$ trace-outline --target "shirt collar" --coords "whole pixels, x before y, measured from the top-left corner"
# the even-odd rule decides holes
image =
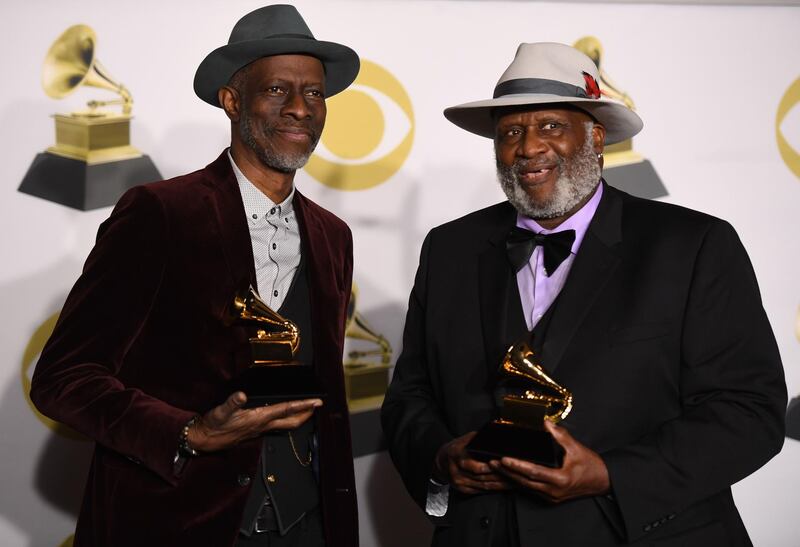
[[[603,191],[603,184],[601,181],[595,190],[593,195],[582,207],[552,231],[544,228],[534,220],[519,213],[517,215],[517,226],[534,232],[547,234],[571,229],[575,231],[575,239],[572,245],[571,253],[576,254],[581,244],[590,223],[599,205]]]
[[[235,163],[228,148],[227,154],[240,189],[247,218],[249,219],[262,218],[273,211],[282,217],[293,213],[293,199],[295,192],[295,187],[292,183],[292,188],[288,196],[279,204],[275,203],[248,179]]]

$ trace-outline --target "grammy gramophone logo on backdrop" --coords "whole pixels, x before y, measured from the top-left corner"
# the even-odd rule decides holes
[[[607,182],[613,186],[634,195],[645,198],[655,198],[668,196],[667,190],[651,163],[640,154],[633,150],[632,138],[622,142],[607,146],[604,150],[604,164],[603,175]],[[599,40],[592,36],[586,36],[573,43],[574,47],[591,58],[599,70],[601,94],[609,98],[622,102],[631,109],[635,111],[635,106],[631,97],[614,83],[601,64],[603,49]]]
[[[130,124],[133,99],[125,86],[115,80],[96,58],[97,34],[87,25],[74,25],[66,30],[51,46],[45,58],[42,75],[42,84],[46,95],[56,99],[64,98],[83,85],[114,91],[120,98],[106,101],[93,100],[88,102],[87,109],[67,114],[55,114],[56,144],[36,156],[18,189],[19,191],[80,210],[89,210],[113,205],[126,190],[138,184],[161,179],[161,175],[150,158],[130,144]],[[103,107],[119,105],[122,112],[114,112]]]

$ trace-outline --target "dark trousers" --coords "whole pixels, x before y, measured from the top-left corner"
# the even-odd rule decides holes
[[[240,534],[235,546],[236,547],[324,547],[325,543],[320,510],[316,508],[307,513],[301,521],[291,528],[285,536],[281,536],[278,531],[270,531],[253,535],[249,537]]]

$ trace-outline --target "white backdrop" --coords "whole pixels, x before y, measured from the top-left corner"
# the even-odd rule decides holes
[[[440,115],[445,106],[488,97],[520,41],[557,41],[570,43],[585,35],[596,35],[605,46],[604,68],[634,99],[646,126],[634,146],[653,163],[670,195],[663,199],[726,218],[736,227],[750,253],[785,364],[790,396],[800,394],[800,346],[795,331],[800,301],[800,248],[797,244],[800,180],[778,153],[775,121],[780,100],[800,75],[800,9],[792,7],[584,4],[471,1],[318,1],[295,2],[318,38],[344,42],[394,76],[408,94],[414,113],[410,117],[377,99],[387,124],[378,151],[388,150],[413,130],[412,150],[397,172],[382,184],[358,192],[333,189],[304,172],[296,178],[302,191],[343,217],[353,228],[361,313],[399,349],[406,302],[423,236],[431,227],[503,198],[494,180],[491,143],[453,127]],[[30,411],[23,386],[35,360],[35,331],[60,308],[109,209],[81,213],[16,191],[34,155],[54,143],[52,114],[81,108],[88,98],[107,96],[103,91],[81,90],[61,102],[47,98],[40,87],[41,64],[52,41],[71,24],[86,23],[98,32],[98,57],[135,97],[132,143],[150,155],[165,178],[194,170],[212,161],[227,143],[228,126],[222,113],[195,98],[191,86],[195,68],[209,50],[225,43],[235,21],[259,2],[164,1],[140,0],[136,3],[93,0],[3,2],[0,65],[5,84],[0,88],[0,220],[2,224],[0,298],[0,545],[57,547],[71,534],[89,458],[89,443],[57,435]],[[800,545],[800,442],[788,439],[782,453],[761,470],[734,487],[735,498],[756,546]],[[363,546],[423,545],[430,532],[424,519],[409,502],[385,452],[356,459]],[[783,118],[780,130],[794,150],[800,152],[800,105]],[[370,129],[357,119],[346,129],[354,134]]]

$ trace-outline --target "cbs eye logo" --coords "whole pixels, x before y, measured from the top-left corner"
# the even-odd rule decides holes
[[[357,78],[349,88],[329,100],[325,129],[315,152],[305,166],[305,171],[323,184],[339,190],[362,190],[371,188],[384,182],[399,170],[409,155],[414,137],[414,117],[410,98],[400,82],[384,68],[373,62],[362,60],[361,69]]]
[[[784,161],[793,173],[800,178],[800,142],[800,120],[800,108],[794,108],[800,101],[800,78],[797,78],[790,86],[782,98],[779,104],[776,119],[776,137],[779,151]],[[792,128],[794,138],[790,143],[783,134],[784,124],[787,129]],[[793,147],[794,144],[798,148]]]

